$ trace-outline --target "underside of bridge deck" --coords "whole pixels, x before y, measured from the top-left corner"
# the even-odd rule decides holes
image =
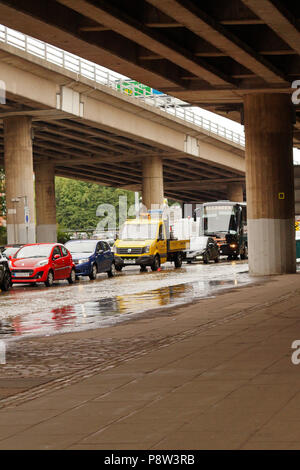
[[[142,190],[142,163],[144,158],[160,156],[163,160],[165,196],[177,200],[188,202],[199,202],[227,198],[227,184],[233,182],[244,183],[245,178],[242,173],[219,167],[210,163],[200,162],[179,153],[165,152],[158,147],[148,145],[135,139],[110,132],[99,127],[93,127],[78,119],[61,119],[59,115],[44,115],[41,109],[32,120],[33,136],[33,156],[35,165],[44,162],[54,163],[56,175],[99,183],[104,185],[133,190]],[[25,103],[9,100],[5,105],[0,105],[0,114],[1,109],[7,113],[25,115],[36,108],[35,103]],[[4,162],[3,126],[0,121],[0,164]]]
[[[123,0],[50,0],[39,2],[32,0],[0,0],[0,17],[8,26],[48,42],[127,76],[132,77],[155,88],[184,100],[212,110],[238,121],[243,120],[242,104],[245,94],[256,92],[291,92],[291,83],[300,77],[300,46],[299,33],[300,3],[290,0],[281,1],[261,0],[216,0],[205,2],[194,0],[133,0],[124,4]],[[300,108],[296,107],[294,138],[295,145],[300,145]]]
[[[292,145],[300,147],[300,104],[290,98],[300,79],[300,3],[290,0],[212,0],[208,2],[193,0],[133,0],[124,4],[123,0],[48,0],[43,2],[15,0],[0,0],[0,17],[5,19],[5,25],[45,41],[186,101],[211,110],[245,124],[246,138],[246,178],[249,224],[250,270],[252,274],[276,274],[295,271],[293,170],[292,165]],[[172,197],[177,193],[174,175],[182,175],[181,199],[191,201],[194,192],[192,185],[196,180],[198,170],[200,188],[203,174],[217,185],[218,171],[213,168],[194,168],[192,158],[170,160],[159,152],[162,159],[166,194]],[[34,153],[44,151],[45,133],[49,143],[49,131],[37,130]],[[84,164],[81,176],[89,178],[91,166]],[[197,199],[210,199],[210,192],[205,185],[205,194],[197,194]],[[128,162],[133,171],[141,175],[140,164]],[[124,180],[124,174],[116,170],[115,176],[119,186]],[[61,174],[68,172],[65,166],[58,164],[57,171]],[[223,195],[215,185],[215,196]],[[254,246],[262,254],[254,257]],[[63,140],[62,149],[70,148]],[[226,178],[237,176],[226,172]],[[156,149],[149,148],[149,153]],[[117,165],[122,168],[120,160]]]

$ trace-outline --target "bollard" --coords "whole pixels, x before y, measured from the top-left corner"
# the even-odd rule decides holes
[[[0,341],[0,365],[6,364],[6,343],[4,341]]]

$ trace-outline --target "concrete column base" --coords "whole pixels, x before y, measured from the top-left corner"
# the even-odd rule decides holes
[[[7,239],[9,244],[22,244],[35,243],[36,241],[36,229],[35,224],[30,224],[27,226],[24,224],[7,224]]]
[[[50,224],[48,225],[37,225],[36,230],[37,242],[40,243],[56,243],[57,241],[57,229],[56,224]]]
[[[3,119],[4,143],[5,182],[7,217],[8,243],[35,243],[36,239],[35,228],[35,208],[34,189],[33,166],[32,134],[31,117],[23,116],[12,116]],[[26,229],[24,207],[27,206],[29,211],[29,225]]]
[[[248,219],[248,227],[249,237],[248,242],[249,264],[249,269],[252,275],[258,276],[284,274],[289,273],[295,273],[296,269],[296,246],[295,237],[294,218],[290,219]]]
[[[293,112],[290,96],[279,93],[247,94],[244,99],[245,130],[246,136],[246,185],[247,199],[249,270],[252,275],[267,275],[296,273],[295,235],[295,218],[293,154],[292,150],[293,144]]]
[[[53,163],[49,162],[40,162],[35,168],[35,180],[36,202],[36,222],[37,228],[36,230],[38,243],[55,243],[57,240],[56,215],[55,184],[55,167]]]

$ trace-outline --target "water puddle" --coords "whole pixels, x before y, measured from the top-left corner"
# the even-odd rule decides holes
[[[109,326],[128,319],[144,312],[187,303],[200,298],[211,296],[219,290],[242,286],[250,282],[248,274],[241,274],[233,279],[209,280],[203,280],[167,286],[143,292],[97,298],[91,301],[54,308],[45,307],[41,310],[25,314],[9,316],[0,319],[0,339],[16,339],[27,336],[43,336]]]

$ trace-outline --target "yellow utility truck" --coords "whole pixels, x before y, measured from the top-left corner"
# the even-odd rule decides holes
[[[179,240],[172,238],[168,221],[156,216],[147,215],[137,219],[129,219],[124,224],[119,237],[116,241],[114,246],[116,270],[120,271],[126,266],[139,264],[141,271],[147,271],[147,266],[151,267],[152,271],[157,271],[160,267],[160,265],[168,261],[174,262],[175,268],[180,268],[186,252],[189,248],[189,240]]]

